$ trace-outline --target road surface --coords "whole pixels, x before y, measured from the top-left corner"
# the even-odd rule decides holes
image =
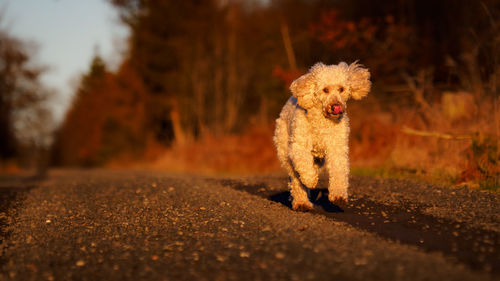
[[[441,280],[500,280],[500,195],[461,188],[442,187],[408,181],[357,177],[351,177],[350,202],[342,206],[331,205],[327,200],[326,190],[320,189],[311,194],[316,204],[313,212],[303,213],[291,211],[286,188],[286,177],[282,175],[251,177],[213,177],[140,171],[75,170],[71,171],[52,171],[44,179],[20,179],[13,177],[0,180],[1,280]],[[326,186],[326,181],[320,181],[320,187]]]

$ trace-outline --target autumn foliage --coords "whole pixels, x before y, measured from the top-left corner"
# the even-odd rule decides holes
[[[92,63],[89,73],[82,78],[81,85],[77,92],[72,105],[61,127],[57,132],[57,160],[67,165],[76,165],[91,166],[104,164],[108,161],[123,154],[135,154],[139,155],[140,151],[133,151],[143,146],[146,141],[144,127],[146,111],[147,96],[141,82],[133,70],[125,62],[115,74],[109,72],[100,58],[96,57]]]
[[[288,85],[316,62],[334,63],[357,60],[371,70],[373,84],[372,92],[365,100],[348,104],[351,123],[351,160],[354,168],[404,172],[433,179],[442,178],[457,183],[479,180],[498,186],[499,103],[500,65],[499,8],[495,1],[486,1],[469,6],[453,1],[367,1],[363,0],[338,2],[294,0],[256,1],[172,1],[112,0],[123,22],[131,30],[127,54],[117,70],[110,71],[99,57],[95,58],[76,91],[74,101],[56,137],[53,157],[59,165],[127,165],[193,172],[234,172],[243,173],[279,171],[272,142],[273,122],[289,95]],[[475,38],[467,35],[471,29]]]

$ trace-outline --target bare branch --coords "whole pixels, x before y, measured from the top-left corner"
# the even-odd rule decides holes
[[[283,21],[281,23],[281,33],[283,41],[287,56],[291,71],[295,71],[297,70],[297,66],[294,52],[289,33],[288,25]]]
[[[425,131],[417,130],[403,126],[402,131],[402,132],[410,135],[414,135],[428,137],[434,137],[442,139],[453,140],[470,140],[474,137],[471,135],[455,135],[449,134],[433,131]]]

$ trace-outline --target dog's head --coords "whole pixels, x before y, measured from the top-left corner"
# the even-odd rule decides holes
[[[340,120],[344,113],[346,108],[346,101],[351,98],[358,100],[364,97],[369,93],[371,86],[369,70],[360,65],[355,62],[348,66],[344,61],[336,65],[326,65],[322,63],[316,63],[308,72],[291,83],[290,89],[294,97],[296,97],[298,105],[307,110],[315,108],[321,110],[325,117],[335,120]]]

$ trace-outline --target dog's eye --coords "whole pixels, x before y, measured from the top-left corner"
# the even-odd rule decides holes
[[[339,90],[338,88],[339,93],[342,93],[344,91],[344,87],[339,87]]]
[[[325,87],[323,90],[324,93],[329,93],[329,89]]]

